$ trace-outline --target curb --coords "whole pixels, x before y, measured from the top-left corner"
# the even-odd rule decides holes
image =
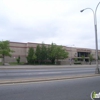
[[[9,84],[22,83],[35,82],[41,82],[48,81],[52,81],[56,80],[54,81],[60,80],[73,79],[82,78],[91,77],[100,76],[99,74],[94,74],[90,75],[86,75],[76,76],[71,76],[67,77],[69,76],[65,77],[61,77],[57,78],[59,77],[53,78],[46,78],[34,79],[30,79],[20,80],[22,79],[18,80],[8,80],[0,81],[0,84]]]

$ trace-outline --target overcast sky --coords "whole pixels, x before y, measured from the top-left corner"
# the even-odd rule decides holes
[[[93,14],[91,10],[86,10],[82,13],[79,11],[81,10],[89,7],[95,10],[96,7],[100,0],[0,0],[0,41],[3,40],[9,40],[15,42],[28,42],[41,43],[43,42],[47,44],[51,44],[53,42],[59,45],[70,46],[74,45],[74,47],[91,48],[95,49],[95,40],[94,23]],[[97,16],[98,34],[98,48],[100,49],[100,4],[97,11]]]

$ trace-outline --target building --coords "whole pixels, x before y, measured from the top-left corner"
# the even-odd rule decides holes
[[[28,51],[30,47],[37,48],[35,47],[39,44],[37,43],[28,43],[30,42],[26,43],[14,42],[10,42],[10,48],[15,52],[12,53],[12,57],[6,57],[5,60],[6,63],[12,62],[16,62],[16,59],[19,55],[21,59],[21,62],[25,62],[26,64],[27,61],[26,56],[27,58]],[[69,54],[69,57],[67,58],[68,59],[60,60],[61,64],[69,64],[74,62],[74,58],[75,60],[77,57],[78,61],[81,61],[82,60],[82,56],[84,56],[84,62],[89,62],[89,55],[92,54],[95,59],[95,53],[96,53],[94,49],[82,48],[71,47],[67,47],[63,46]],[[98,52],[98,53],[100,57],[100,49]],[[48,46],[50,44],[44,44]],[[39,45],[41,45],[40,43]]]

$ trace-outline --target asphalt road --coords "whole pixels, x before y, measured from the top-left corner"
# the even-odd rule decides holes
[[[71,79],[56,81],[42,82],[26,83],[18,84],[0,85],[0,100],[91,100],[90,95],[92,91],[96,91],[94,92],[99,93],[100,91],[100,76],[96,76],[96,77],[87,78],[75,79]],[[99,98],[98,100],[100,100]]]
[[[77,75],[90,74],[94,74],[95,72],[95,67],[86,67],[78,68],[80,67],[76,68],[71,68],[67,67],[69,68],[45,68],[41,69],[43,68],[35,69],[34,68],[28,69],[23,69],[25,68],[19,69],[21,68],[15,69],[0,69],[0,80],[9,79],[17,79],[32,78],[39,78],[42,77],[40,78],[45,77],[43,78],[47,77],[45,78],[50,77],[54,77],[58,76],[56,77],[65,76]]]

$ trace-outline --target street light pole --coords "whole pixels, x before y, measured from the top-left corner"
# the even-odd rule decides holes
[[[94,22],[95,35],[95,39],[96,49],[96,68],[95,73],[98,74],[100,73],[99,69],[98,60],[98,45],[97,32],[97,20],[96,15],[97,9],[100,3],[100,2],[99,2],[96,7],[95,12],[94,11],[94,10],[90,8],[86,8],[80,11],[80,12],[84,12],[82,11],[89,9],[93,12]]]

